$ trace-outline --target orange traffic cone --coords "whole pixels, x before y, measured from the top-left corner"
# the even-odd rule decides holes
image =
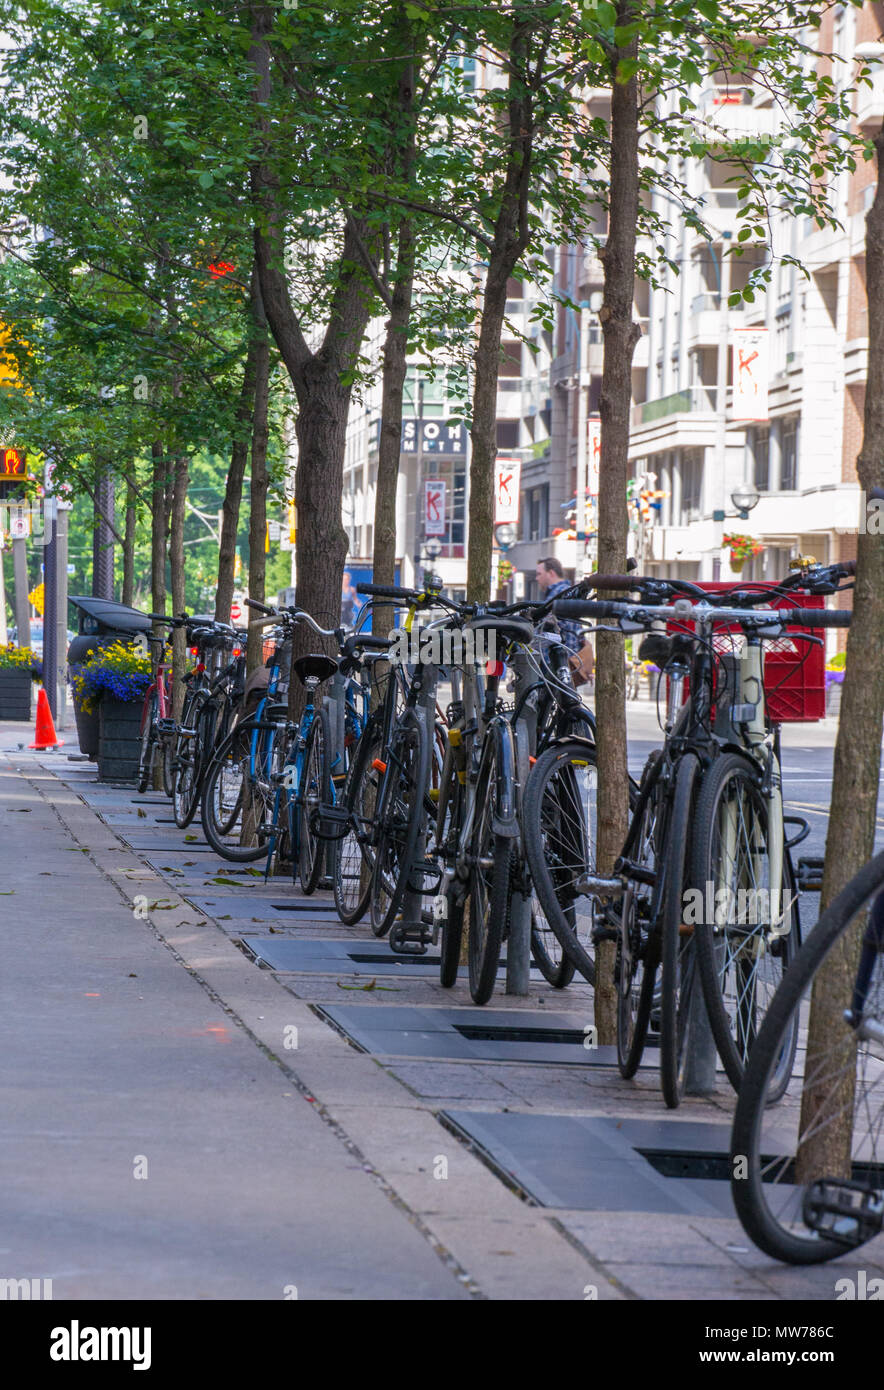
[[[63,740],[57,740],[53,719],[45,689],[41,686],[38,692],[38,698],[36,718],[35,741],[28,745],[30,749],[44,750],[63,745]]]

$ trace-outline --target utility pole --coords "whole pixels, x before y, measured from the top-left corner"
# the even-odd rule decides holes
[[[21,647],[30,647],[30,609],[27,568],[26,537],[14,537],[12,541],[14,580],[14,603],[17,634],[17,644]]]
[[[575,578],[578,582],[584,576],[586,553],[586,503],[588,448],[588,403],[587,399],[588,373],[588,308],[581,303],[578,324],[578,430],[576,508],[575,528],[576,534],[576,555]]]

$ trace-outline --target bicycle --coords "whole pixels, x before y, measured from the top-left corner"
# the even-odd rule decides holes
[[[851,1253],[884,1230],[884,1153],[880,1153],[884,1111],[884,853],[879,853],[847,884],[822,915],[790,967],[766,1015],[749,1058],[734,1117],[731,1144],[731,1190],[738,1217],[751,1240],[768,1255],[791,1264],[814,1264]],[[808,1043],[799,1048],[799,1064],[778,1104],[771,1104],[779,1056],[788,1035],[806,1030],[811,996],[814,1010],[824,1009],[823,1050],[811,1052]],[[828,971],[825,991],[819,986],[822,970]]]
[[[192,620],[188,627],[188,642],[192,644],[198,659],[195,668],[184,677],[187,686],[174,756],[173,811],[177,827],[185,828],[190,824],[200,803],[203,782],[216,740],[223,738],[231,724],[244,660],[235,630],[228,625],[210,621],[195,625],[198,620]],[[235,653],[231,660],[222,666],[224,653]]]
[[[174,790],[173,759],[173,743],[178,727],[172,716],[172,690],[166,679],[165,649],[171,644],[171,632],[188,622],[186,614],[177,618],[151,613],[149,617],[155,622],[168,626],[169,634],[165,637],[152,637],[148,639],[152,645],[159,644],[159,649],[154,677],[145,694],[140,729],[141,740],[137,789],[139,794],[144,793],[152,783],[153,767],[157,750],[162,748],[162,776],[164,793],[171,798]]]
[[[766,725],[761,664],[761,639],[780,636],[787,621],[803,627],[839,625],[844,615],[816,610],[756,610],[768,595],[734,587],[714,597],[687,582],[593,576],[592,586],[640,590],[645,604],[557,600],[552,610],[564,617],[614,621],[622,632],[648,631],[666,620],[674,630],[671,636],[657,632],[642,645],[642,656],[656,660],[669,684],[664,744],[646,764],[623,850],[609,879],[595,875],[584,817],[561,796],[569,837],[556,862],[556,874],[535,854],[529,858],[537,890],[552,927],[587,979],[593,964],[578,935],[569,930],[561,907],[584,896],[621,902],[619,915],[609,906],[607,923],[593,926],[595,939],[612,938],[617,944],[615,979],[618,995],[618,1062],[623,1076],[633,1077],[641,1059],[654,1011],[659,1023],[661,1087],[668,1107],[679,1105],[686,1083],[699,958],[704,950],[714,957],[713,922],[685,922],[685,903],[702,851],[689,858],[687,848],[714,819],[715,797],[700,769],[714,765],[719,793],[735,770],[765,798],[770,809],[766,823],[756,821],[768,856],[768,911],[755,934],[756,958],[779,962],[771,969],[781,972],[796,949],[798,935],[782,929],[782,884],[790,881],[789,842],[784,841],[777,732]],[[727,671],[717,662],[711,639],[715,625],[737,625],[745,635],[743,661],[732,669],[731,701],[725,701]],[[704,999],[712,992],[711,970],[702,966]],[[765,1006],[759,990],[752,998],[753,1019]],[[721,750],[744,761],[728,765],[716,761]],[[714,686],[716,663],[726,677]],[[561,770],[568,771],[568,756],[560,755]],[[672,606],[661,601],[682,594]],[[545,771],[538,760],[533,777]],[[759,949],[773,941],[778,950]],[[682,704],[688,679],[691,694]]]

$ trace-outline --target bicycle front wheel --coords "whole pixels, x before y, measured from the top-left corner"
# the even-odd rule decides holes
[[[372,720],[363,732],[347,772],[342,797],[342,806],[350,818],[347,834],[334,843],[334,860],[333,883],[335,907],[342,922],[351,926],[361,919],[368,909],[374,855],[370,845],[371,829],[376,817],[380,779],[379,762],[382,750],[380,724]]]
[[[884,1182],[884,903],[879,896],[884,888],[884,852],[867,864],[832,902],[795,956],[766,1014],[748,1062],[738,1098],[732,1134],[732,1195],[739,1219],[755,1244],[771,1257],[794,1264],[814,1264],[851,1252],[881,1231]],[[799,1037],[795,1068],[778,1105],[769,1104],[784,1046],[796,1027]]]

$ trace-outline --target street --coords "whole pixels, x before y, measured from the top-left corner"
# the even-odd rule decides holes
[[[68,759],[73,737],[55,753],[31,753],[26,726],[5,724],[0,732],[0,790],[8,887],[0,899],[6,966],[3,975],[3,1277],[51,1279],[53,1298],[271,1299],[832,1299],[842,1261],[807,1270],[779,1266],[753,1249],[733,1215],[726,1176],[732,1095],[722,1075],[714,1099],[688,1099],[675,1114],[662,1107],[652,1048],[634,1083],[621,1080],[611,1048],[584,1049],[581,1038],[593,1012],[587,985],[552,991],[534,971],[528,999],[496,993],[486,1009],[472,1007],[465,982],[443,992],[434,955],[403,960],[362,926],[342,927],[325,892],[305,900],[286,879],[266,885],[254,868],[217,861],[196,825],[178,831],[163,797],[97,783],[92,763]],[[807,815],[812,833],[800,853],[822,854],[835,726],[828,722],[784,730],[786,809]],[[634,771],[654,743],[655,711],[643,702],[628,708]],[[884,1274],[884,1237],[862,1250],[868,1274]],[[814,895],[802,895],[805,932],[815,913]]]

